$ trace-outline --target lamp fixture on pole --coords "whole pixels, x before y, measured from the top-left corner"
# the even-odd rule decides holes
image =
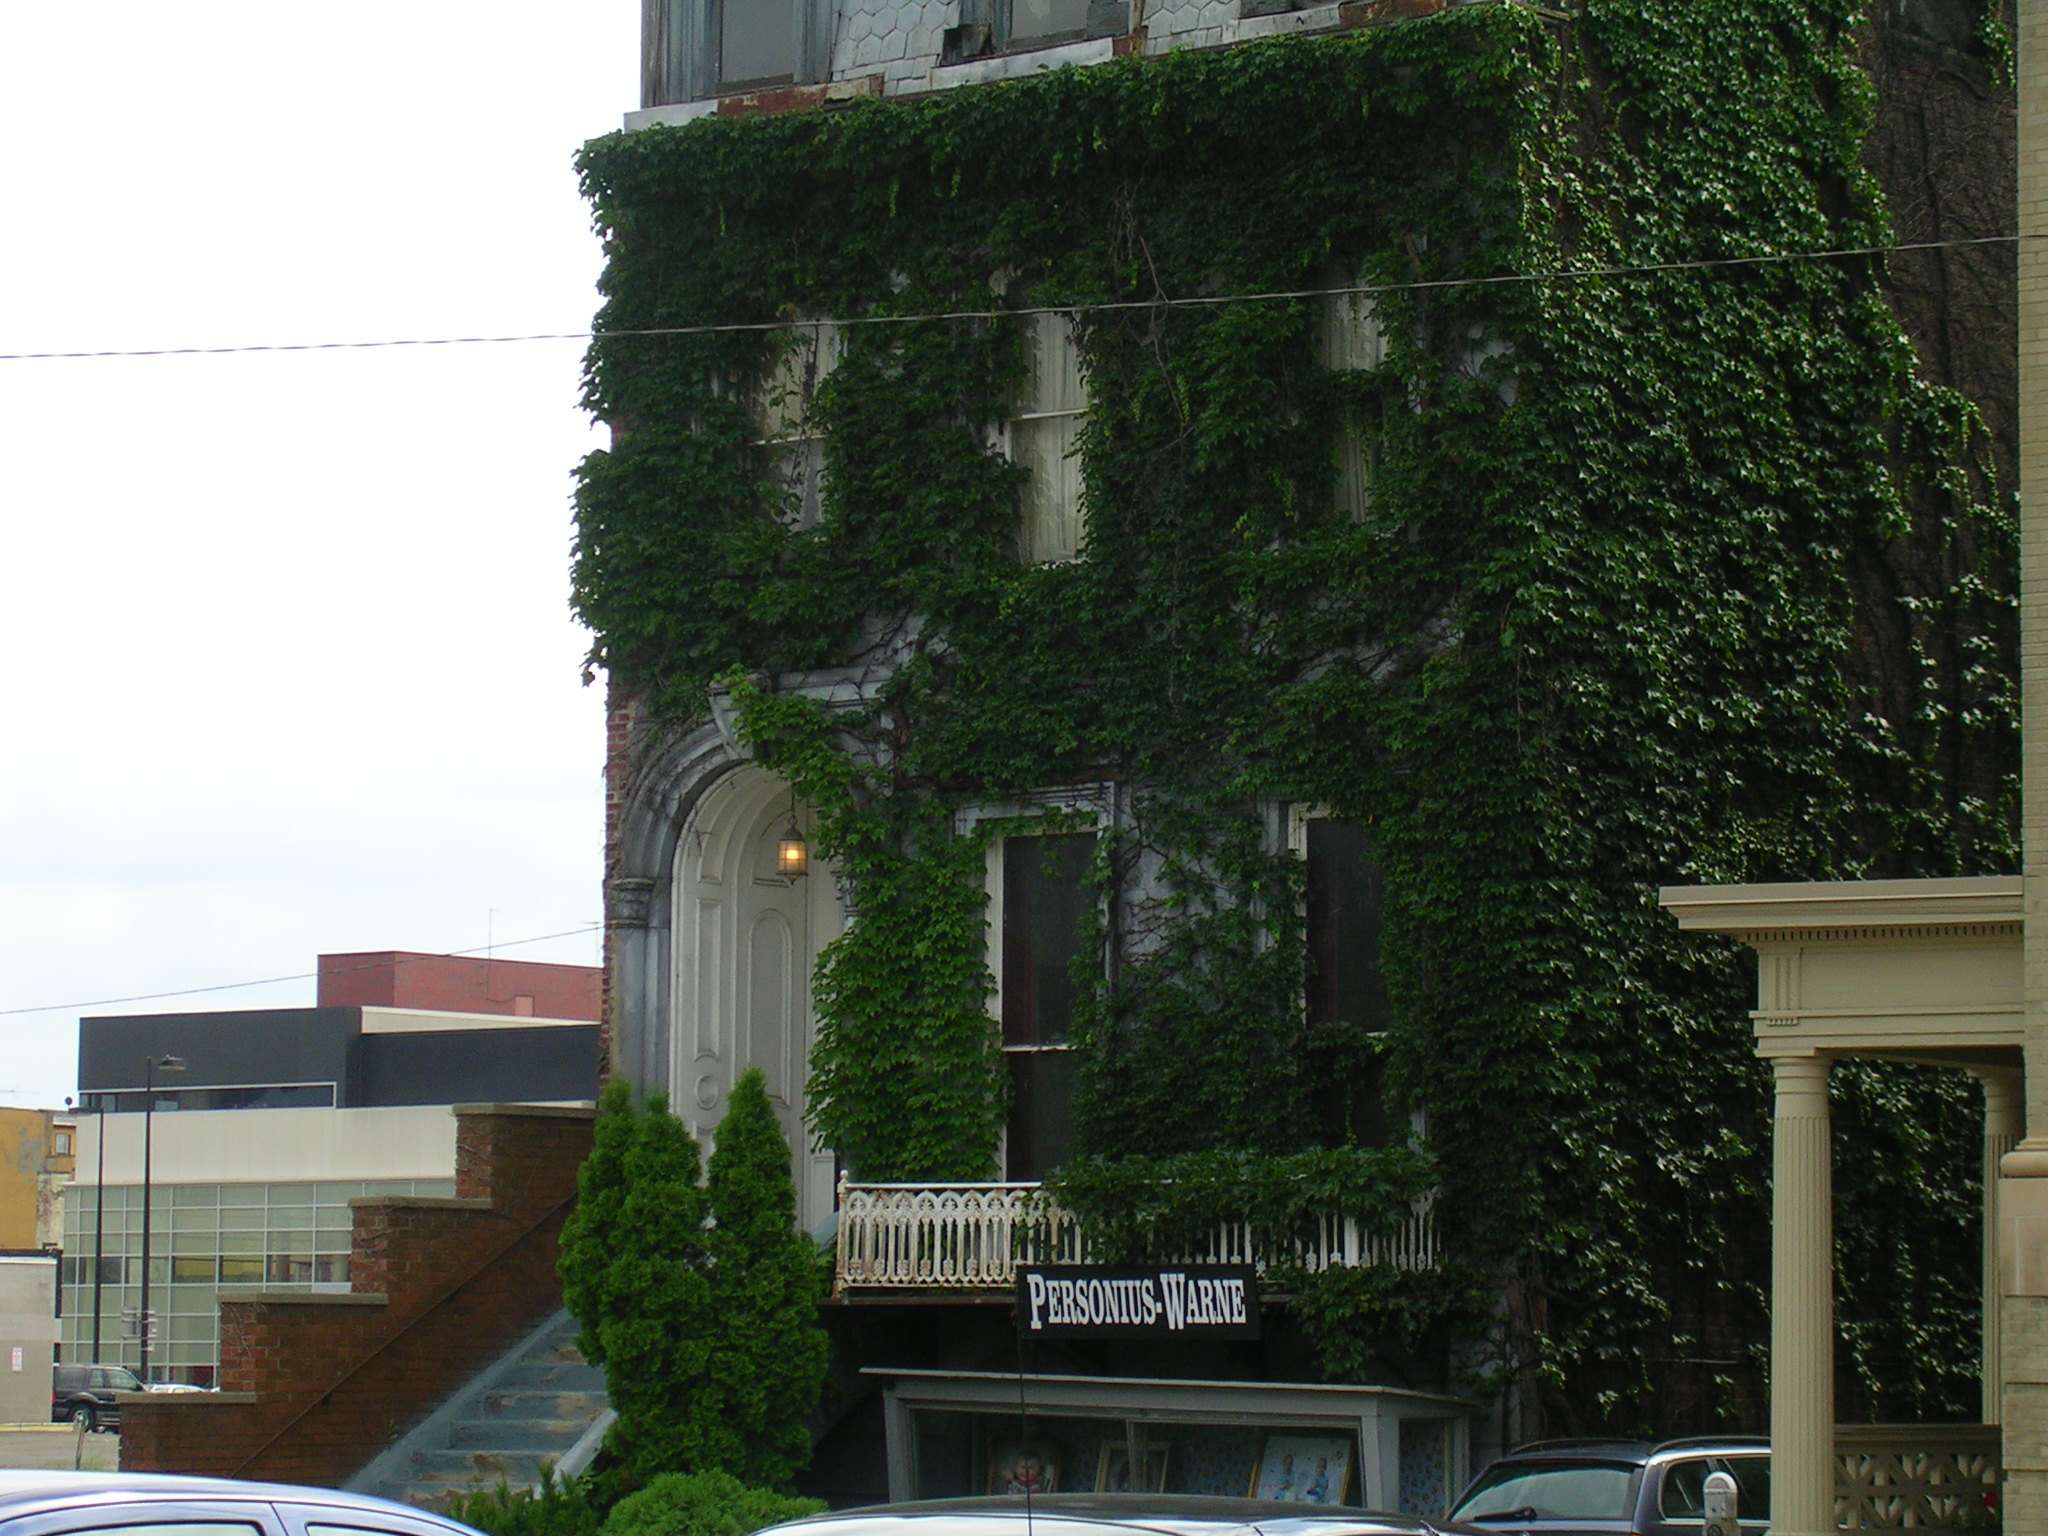
[[[155,1075],[160,1072],[168,1074],[182,1073],[187,1065],[183,1058],[172,1055],[152,1055],[145,1063],[145,1104],[143,1176],[142,1181],[141,1285],[138,1312],[139,1350],[138,1377],[146,1386],[150,1380],[149,1358],[152,1324],[150,1305],[152,1144]]]
[[[809,852],[807,843],[797,824],[796,801],[792,792],[789,823],[777,846],[777,869],[782,878],[792,883],[808,874]]]

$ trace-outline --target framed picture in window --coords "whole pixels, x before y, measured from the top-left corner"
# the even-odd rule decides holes
[[[1101,1493],[1147,1492],[1158,1493],[1165,1491],[1169,1445],[1146,1442],[1141,1448],[1144,1464],[1144,1473],[1141,1483],[1134,1484],[1131,1475],[1131,1454],[1128,1440],[1118,1439],[1104,1441],[1099,1455],[1095,1491]]]
[[[1274,1430],[1263,1438],[1259,1455],[1254,1467],[1249,1496],[1257,1499],[1331,1506],[1347,1503],[1355,1448],[1350,1436]]]
[[[991,1449],[986,1490],[991,1495],[1049,1494],[1059,1491],[1060,1456],[1057,1447],[1048,1442],[1013,1440],[997,1441]]]

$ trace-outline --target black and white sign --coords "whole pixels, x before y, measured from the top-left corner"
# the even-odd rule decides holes
[[[1019,1268],[1017,1283],[1018,1326],[1021,1337],[1171,1337],[1191,1339],[1256,1339],[1261,1335],[1255,1270],[1249,1267],[1173,1266],[1139,1269],[1112,1269],[1084,1266]]]

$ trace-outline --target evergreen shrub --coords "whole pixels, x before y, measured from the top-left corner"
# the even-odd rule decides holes
[[[550,1468],[544,1466],[536,1489],[513,1491],[502,1480],[495,1489],[481,1489],[453,1496],[441,1508],[442,1514],[492,1536],[596,1536],[605,1520],[590,1483],[581,1478],[558,1479]]]
[[[605,1523],[602,1536],[744,1536],[782,1522],[824,1512],[824,1501],[793,1497],[745,1484],[724,1470],[712,1469],[698,1472],[665,1474],[652,1480],[645,1488],[620,1500]]]
[[[578,1177],[583,1199],[564,1233],[559,1269],[568,1306],[582,1325],[586,1357],[603,1366],[616,1422],[607,1437],[596,1475],[599,1502],[610,1505],[665,1472],[721,1470],[758,1485],[785,1488],[809,1458],[808,1415],[820,1398],[829,1348],[817,1316],[826,1280],[816,1244],[796,1229],[790,1154],[758,1070],[749,1070],[733,1087],[705,1181],[696,1142],[658,1093],[637,1110],[625,1085],[613,1085],[604,1096],[591,1155]]]

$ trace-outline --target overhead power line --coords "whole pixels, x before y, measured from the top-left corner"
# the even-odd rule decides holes
[[[388,964],[402,965],[441,958],[473,956],[563,938],[587,935],[604,926],[600,923],[590,923],[569,930],[492,944],[471,949],[415,954],[398,953],[392,962],[377,962],[318,971],[150,993],[39,1006],[0,1009],[0,1018],[50,1012],[73,1012],[77,1010],[250,988],[386,968]]]
[[[1782,265],[2020,243],[2048,238],[2048,234],[2013,234],[1969,238],[1636,264],[1591,266],[1534,272],[1178,297],[1174,296],[1029,307],[833,317],[837,326],[888,325],[960,320],[991,320],[1029,315],[1091,313],[1202,307],[1321,298],[1336,294],[1372,295]],[[798,321],[776,320],[591,331],[171,347],[0,353],[0,362],[207,356],[459,346],[688,336],[785,330]]]

